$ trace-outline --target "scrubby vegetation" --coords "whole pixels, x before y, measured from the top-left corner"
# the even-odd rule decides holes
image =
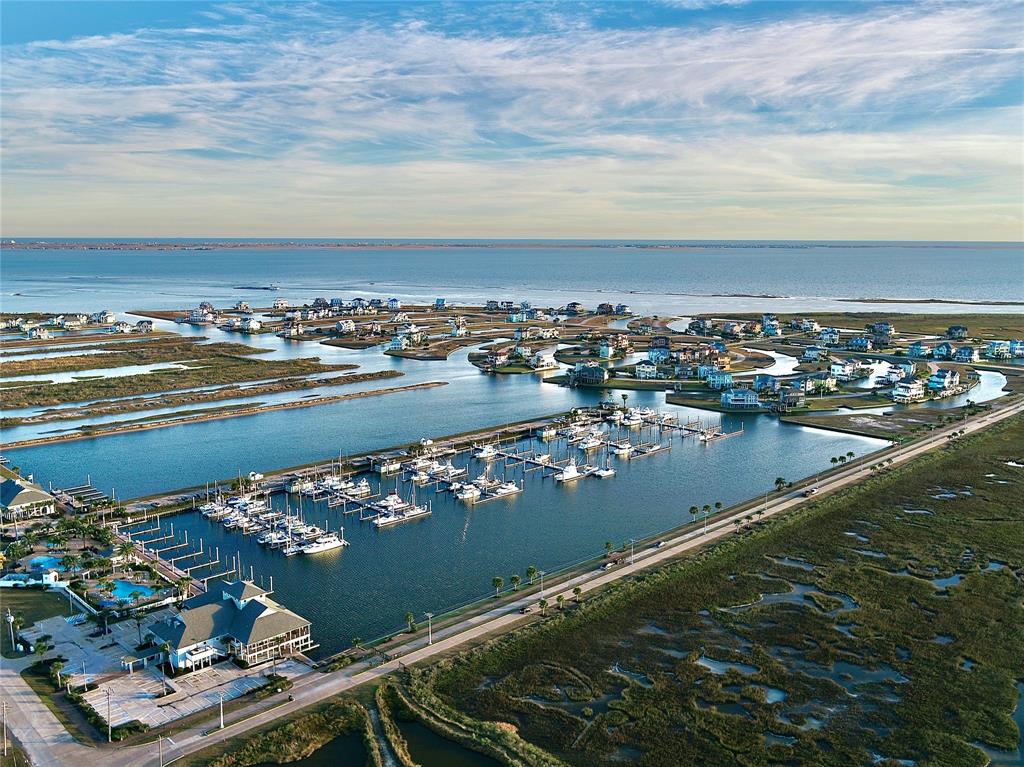
[[[208,767],[248,767],[252,765],[271,763],[289,763],[305,758],[336,737],[353,732],[362,732],[368,755],[367,767],[379,767],[382,762],[366,709],[356,702],[344,700],[329,705],[315,712],[249,738],[236,748],[217,757],[208,763]]]
[[[626,761],[647,765],[890,764],[909,759],[918,765],[984,766],[989,759],[976,744],[1014,749],[1022,737],[1010,716],[1019,697],[1014,682],[1024,676],[1024,523],[1024,419],[1017,418],[896,469],[882,469],[868,481],[786,517],[759,524],[700,555],[620,585],[570,611],[430,669],[414,671],[409,687],[416,703],[491,741],[496,727],[576,766]]]

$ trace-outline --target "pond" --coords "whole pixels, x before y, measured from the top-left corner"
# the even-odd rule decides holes
[[[400,731],[407,742],[409,751],[414,761],[423,767],[501,767],[499,762],[484,754],[466,748],[454,742],[441,737],[420,722],[403,721],[399,720],[397,724]]]
[[[367,754],[361,733],[353,732],[338,737],[323,746],[308,757],[289,763],[293,767],[364,767],[367,762]],[[264,763],[255,767],[280,767],[275,763]]]

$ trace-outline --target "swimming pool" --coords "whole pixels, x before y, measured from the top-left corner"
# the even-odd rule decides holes
[[[32,569],[47,570],[52,569],[62,572],[66,569],[60,565],[60,558],[48,555],[40,555],[31,558],[28,563]]]
[[[155,593],[155,589],[147,586],[129,581],[117,579],[112,582],[114,586],[112,592],[112,597],[120,602],[127,602],[133,600],[133,594],[141,594],[140,598],[147,598],[151,596]]]

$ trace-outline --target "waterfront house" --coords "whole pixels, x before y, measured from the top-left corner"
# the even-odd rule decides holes
[[[795,379],[794,383],[806,393],[817,393],[819,394],[833,392],[837,387],[837,379],[829,372],[820,372]]]
[[[713,341],[708,344],[709,350],[723,354],[727,354],[727,346],[723,342],[719,341]]]
[[[521,343],[517,343],[512,350],[511,356],[518,357],[525,360],[529,359],[533,353],[533,349],[531,346]]]
[[[127,334],[133,331],[134,327],[131,323],[124,321],[119,321],[112,324],[107,332],[114,334]]]
[[[913,375],[908,375],[896,382],[892,393],[892,397],[895,402],[905,404],[916,402],[923,400],[926,395],[924,382],[920,379]]]
[[[585,309],[583,304],[576,301],[572,301],[565,305],[565,313],[569,315],[578,315],[584,313]]]
[[[444,311],[447,307],[447,303],[445,298],[436,298],[433,305],[434,311]]]
[[[957,348],[953,356],[953,360],[957,362],[964,363],[977,362],[980,358],[978,350],[972,346],[966,345]]]
[[[652,347],[648,349],[647,356],[648,361],[656,364],[664,361],[668,359],[670,353],[668,349],[663,347]]]
[[[383,299],[379,298],[374,298],[369,300],[369,308],[376,310],[382,310],[386,308],[386,303]]]
[[[365,298],[359,297],[354,297],[351,302],[351,308],[352,308],[358,311],[361,311],[369,308],[369,302]]]
[[[847,341],[846,346],[847,349],[853,351],[870,351],[874,345],[873,339],[867,336],[862,335],[851,338]]]
[[[717,390],[727,389],[733,387],[733,377],[732,373],[726,371],[716,370],[706,376],[705,380],[707,385],[711,388]]]
[[[345,308],[346,304],[345,300],[339,297],[332,297],[330,300],[330,307],[333,309],[340,309]]]
[[[907,349],[907,355],[911,357],[925,358],[931,355],[931,349],[922,342],[920,341],[912,342]]]
[[[985,355],[989,358],[998,360],[1009,359],[1012,357],[1009,341],[990,341],[986,349]]]
[[[133,327],[133,332],[138,333],[148,333],[152,332],[154,328],[153,321],[144,319],[135,323]]]
[[[287,299],[283,298],[276,298],[273,303],[273,309],[278,311],[285,310],[289,309],[289,303]]]
[[[833,327],[828,327],[823,329],[819,332],[818,339],[824,346],[837,346],[840,342],[840,334],[839,330]]]
[[[356,331],[356,325],[354,321],[350,319],[346,319],[337,321],[335,327],[336,332],[340,334],[353,333]]]
[[[27,518],[50,515],[56,511],[55,499],[37,484],[20,477],[12,476],[4,478],[0,484],[0,519],[11,522]]]
[[[598,346],[598,357],[605,359],[611,359],[613,356],[613,351],[612,347],[607,339],[603,339]]]
[[[791,320],[790,325],[793,328],[805,332],[811,332],[816,333],[820,331],[820,325],[816,320],[809,318],[799,318],[797,319]]]
[[[654,362],[646,361],[640,361],[635,365],[634,372],[635,377],[639,380],[650,380],[658,378],[658,366]]]
[[[516,328],[513,333],[513,339],[516,341],[527,340],[540,337],[538,330],[540,329],[534,326],[528,327],[523,327],[521,326]]]
[[[802,388],[795,386],[787,385],[780,388],[778,395],[778,409],[783,412],[795,408],[805,407],[806,403],[806,396]]]
[[[249,302],[242,300],[240,300],[235,303],[234,308],[236,311],[243,312],[250,312],[251,310]]]
[[[967,338],[968,334],[968,327],[963,325],[952,325],[954,326],[949,326],[946,332],[946,338],[957,340],[962,340]]]
[[[596,313],[600,315],[610,315],[614,313],[614,307],[612,303],[602,302],[597,305],[596,309]]]
[[[305,331],[304,325],[300,322],[292,320],[288,322],[281,331],[277,333],[277,336],[284,338],[296,338],[302,336]]]
[[[866,331],[871,333],[890,337],[895,335],[895,327],[891,322],[885,321],[878,321],[865,326]]]
[[[934,359],[943,359],[947,360],[952,358],[954,353],[954,348],[952,344],[945,341],[934,347],[932,355]]]
[[[40,340],[44,340],[52,338],[52,334],[47,328],[40,326],[30,327],[27,333],[27,337],[30,339]]]
[[[732,409],[745,410],[761,408],[761,404],[757,393],[749,388],[742,387],[724,391],[720,398],[720,403],[722,407]]]
[[[199,308],[190,310],[186,319],[186,323],[196,325],[211,324],[216,321],[216,316],[213,311],[202,305]]]
[[[408,334],[398,334],[393,336],[389,344],[389,350],[394,351],[403,351],[408,349],[411,345]]]
[[[116,320],[114,313],[108,310],[102,310],[89,316],[89,322],[93,324],[110,325]]]
[[[402,308],[402,304],[401,300],[395,297],[392,297],[387,300],[387,309],[392,312],[400,310]]]
[[[1009,345],[1010,353],[1012,358],[1019,358],[1024,357],[1024,340],[1010,340]]]
[[[615,304],[614,314],[619,315],[628,315],[633,313],[630,306],[623,303]]]
[[[462,324],[454,324],[452,325],[449,333],[450,337],[463,337],[467,335],[467,329],[464,323]]]
[[[530,313],[536,313],[536,311],[533,307],[531,302],[527,300],[524,300],[519,303],[519,308],[524,311]]]
[[[687,332],[694,335],[706,336],[712,333],[715,328],[714,324],[711,320],[704,318],[699,318],[690,322],[687,327]]]
[[[502,300],[499,305],[499,309],[504,312],[509,313],[514,312],[516,308],[515,302],[511,300]]]
[[[958,387],[960,380],[959,373],[954,370],[939,368],[928,378],[927,385],[928,390],[938,392],[943,392]]]
[[[408,313],[404,312],[399,312],[391,315],[389,322],[394,323],[408,323],[411,321]]]
[[[571,375],[571,380],[575,383],[583,385],[599,385],[605,383],[608,379],[609,375],[607,369],[595,363],[578,362]]]
[[[856,359],[848,358],[847,359],[834,361],[831,363],[829,372],[837,380],[843,382],[851,381],[861,376],[862,370],[859,362]]]
[[[781,332],[781,325],[777,317],[773,314],[763,314],[761,322],[761,332],[767,336],[778,336]]]
[[[772,375],[768,374],[758,374],[754,376],[752,388],[756,393],[773,393],[779,390],[781,383],[779,379]]]
[[[504,366],[509,363],[509,354],[505,351],[492,350],[486,357],[485,364],[492,369]]]
[[[517,311],[513,311],[507,315],[507,322],[512,323],[523,323],[528,322],[530,318],[525,312]]]
[[[805,347],[800,359],[804,362],[816,362],[829,356],[828,350],[823,347],[815,345]]]
[[[179,671],[189,671],[205,667],[222,658],[232,657],[244,667],[278,658],[304,653],[313,648],[309,621],[271,599],[269,592],[248,581],[237,580],[213,585],[205,593],[186,600],[178,614],[150,625],[148,629],[158,643],[169,645],[168,660],[173,668]]]
[[[254,317],[249,316],[243,318],[239,324],[239,330],[244,333],[259,333],[262,329],[262,322]]]
[[[731,321],[723,324],[721,333],[723,337],[739,337],[742,331],[742,327],[740,323]]]
[[[485,311],[497,312],[500,308],[498,300],[487,300],[484,306]]]
[[[557,368],[558,364],[555,358],[556,346],[551,346],[537,351],[530,357],[529,362],[530,366],[536,370],[544,370]]]

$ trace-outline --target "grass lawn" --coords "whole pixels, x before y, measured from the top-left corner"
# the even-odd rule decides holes
[[[4,657],[23,657],[23,653],[14,653],[10,641],[10,629],[6,622],[8,608],[13,615],[20,617],[25,621],[23,628],[30,626],[37,621],[59,615],[71,615],[67,598],[56,593],[28,588],[5,588],[0,591],[0,609],[5,617],[0,636],[0,651]]]
[[[874,477],[786,516],[757,525],[693,556],[611,588],[573,609],[450,660],[412,671],[408,690],[439,713],[474,725],[481,736],[500,721],[532,744],[575,766],[641,762],[652,767],[694,764],[713,766],[896,764],[899,759],[926,766],[982,767],[990,759],[975,743],[1006,750],[1017,748],[1022,736],[1010,715],[1019,701],[1016,681],[1024,676],[1024,503],[1024,471],[1007,463],[1022,460],[1024,419],[1019,417]]]

